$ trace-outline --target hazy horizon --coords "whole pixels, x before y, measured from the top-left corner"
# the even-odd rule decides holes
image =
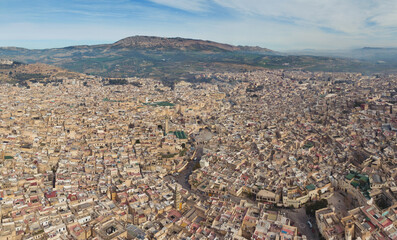
[[[30,43],[24,43],[28,45],[27,46],[31,45],[33,47],[27,47],[18,45],[18,44],[22,44],[26,41],[19,40],[13,41],[16,45],[0,45],[0,47],[8,48],[24,48],[32,50],[39,50],[55,48],[63,48],[75,46],[91,45],[112,44],[122,39],[129,37],[139,36],[158,37],[163,37],[165,36],[147,35],[131,35],[118,39],[106,41],[100,41],[90,40],[86,41],[70,40],[35,40]],[[359,47],[354,47],[334,49],[316,49],[312,48],[292,49],[288,49],[280,50],[268,48],[271,50],[278,51],[282,51],[286,53],[295,52],[304,52],[308,51],[321,52],[323,53],[328,52],[349,51],[368,47],[371,48],[382,48],[384,47],[372,46],[357,46]],[[266,46],[252,45],[237,44],[224,42],[219,42],[217,43],[245,46],[250,46],[254,47],[258,46],[260,47],[267,48]],[[187,37],[182,38],[189,39],[208,41],[215,41],[210,39],[202,39]],[[168,36],[164,38],[180,38],[180,36]],[[43,47],[34,47],[38,45],[36,44],[43,45]]]

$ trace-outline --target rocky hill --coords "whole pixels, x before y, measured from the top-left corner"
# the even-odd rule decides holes
[[[344,58],[287,55],[260,47],[236,46],[209,41],[179,38],[171,38],[139,36],[125,38],[112,44],[90,45],[72,46],[63,48],[43,49],[29,49],[13,47],[6,47],[0,48],[0,59],[9,59],[25,63],[41,63],[50,64],[76,72],[116,78],[127,77],[148,77],[162,80],[171,84],[180,80],[194,81],[197,74],[204,74],[214,72],[234,72],[249,71],[267,68],[300,69],[316,71],[344,71],[373,72],[390,69],[394,66]]]
[[[194,51],[213,51],[215,52],[220,51],[241,52],[245,51],[248,52],[252,52],[273,53],[274,51],[264,48],[259,47],[241,46],[236,46],[209,41],[197,40],[194,39],[176,38],[150,37],[152,36],[134,36],[132,37],[128,37],[118,41],[111,45],[113,47],[133,48],[138,49],[146,49],[169,50]]]
[[[82,74],[73,72],[54,66],[40,63],[30,64],[25,64],[11,60],[2,59],[0,62],[0,82],[5,83],[17,83],[21,85],[26,85],[27,81],[33,82],[50,83],[48,82],[58,81],[55,79],[62,77],[77,78],[83,75]]]

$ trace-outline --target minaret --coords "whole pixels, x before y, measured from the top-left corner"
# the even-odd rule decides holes
[[[175,184],[174,193],[174,208],[180,211],[182,210],[181,196],[179,190],[178,192],[178,188],[177,184]]]
[[[112,185],[111,176],[107,176],[107,188],[108,188],[106,193],[108,198],[111,199],[112,199]]]
[[[107,182],[108,186],[112,184],[112,180],[110,175],[108,175],[107,178]]]
[[[348,240],[352,240],[354,236],[354,224],[347,224],[349,225],[345,226],[345,239]]]
[[[165,121],[165,127],[164,132],[165,130],[164,135],[167,135],[169,131],[169,118],[170,117],[166,116]]]

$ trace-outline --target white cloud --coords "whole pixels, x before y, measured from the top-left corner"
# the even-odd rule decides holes
[[[276,0],[178,0],[149,0],[151,1],[160,4],[188,11],[209,11],[215,4],[221,7],[234,10],[234,14],[238,17],[249,18],[263,17],[265,21],[279,21],[287,24],[291,24],[308,27],[317,27],[326,30],[348,34],[360,34],[379,35],[382,30],[368,24],[369,19],[379,27],[397,27],[397,0]]]
[[[298,25],[322,27],[350,34],[356,34],[364,32],[368,32],[368,27],[366,24],[366,20],[380,14],[388,13],[397,17],[397,8],[392,3],[397,1],[385,0],[380,1],[374,0],[295,0],[283,1],[261,0],[214,0],[215,2],[224,7],[233,9],[237,12],[242,12],[248,15],[255,15],[265,17],[271,17],[277,20],[287,19]],[[384,19],[379,19],[378,24],[382,24]],[[397,20],[394,24],[397,26]]]
[[[206,11],[208,6],[208,0],[148,0],[150,1],[159,4],[175,8],[180,9],[187,11],[191,11],[198,12]]]
[[[397,30],[397,0],[148,0],[158,4],[192,12],[193,18],[186,14],[175,14],[175,11],[154,4],[140,4],[134,3],[129,0],[117,0],[117,4],[111,6],[106,4],[111,0],[102,0],[103,5],[98,4],[91,7],[87,4],[77,7],[52,6],[38,12],[27,9],[22,14],[10,7],[10,13],[1,16],[0,32],[8,33],[0,35],[0,45],[19,45],[17,40],[34,41],[46,40],[53,41],[64,41],[68,39],[82,42],[82,44],[90,42],[112,42],[128,36],[137,35],[150,35],[159,36],[197,38],[239,45],[257,45],[277,50],[310,48],[325,49],[371,46],[389,47],[396,46]],[[52,13],[43,15],[44,11]],[[222,14],[218,14],[216,10],[220,10]],[[53,17],[56,21],[49,22]]]

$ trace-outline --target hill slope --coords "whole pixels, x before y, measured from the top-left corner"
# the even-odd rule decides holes
[[[45,84],[58,81],[57,77],[80,77],[82,74],[71,72],[67,70],[57,67],[45,64],[40,63],[30,64],[25,64],[18,62],[7,60],[0,60],[0,82],[16,83],[26,86],[28,81],[33,82],[40,82]]]
[[[172,50],[189,51],[224,52],[230,51],[235,52],[241,52],[245,51],[249,52],[266,53],[274,53],[273,51],[265,48],[245,46],[236,46],[209,41],[197,40],[194,39],[176,38],[150,37],[152,36],[135,36],[131,37],[128,37],[118,41],[111,45],[112,48],[119,47],[140,49],[147,50],[157,50],[168,51]]]
[[[195,75],[208,72],[245,71],[267,68],[296,68],[312,70],[339,71],[377,71],[377,65],[363,61],[326,57],[304,56],[288,56],[261,47],[235,46],[208,41],[178,38],[169,38],[138,36],[123,39],[111,44],[74,46],[62,48],[34,50],[12,47],[0,48],[0,58],[7,58],[27,63],[42,63],[51,64],[81,73],[95,74],[106,77],[128,77],[132,76],[156,78],[171,83],[178,79],[193,80]]]

